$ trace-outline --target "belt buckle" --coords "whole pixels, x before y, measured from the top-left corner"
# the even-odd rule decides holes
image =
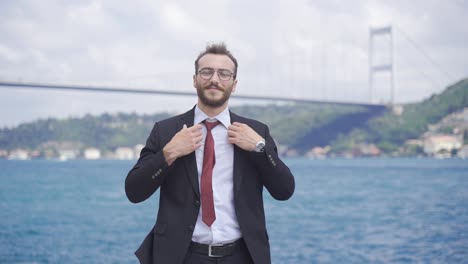
[[[221,255],[216,255],[212,254],[212,251],[213,247],[218,247],[223,245],[208,245],[208,256],[211,257],[224,257]]]

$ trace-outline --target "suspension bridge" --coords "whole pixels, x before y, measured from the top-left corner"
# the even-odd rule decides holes
[[[370,28],[369,33],[368,60],[368,96],[367,100],[342,100],[334,98],[323,98],[317,99],[303,94],[292,96],[288,93],[272,94],[267,95],[261,94],[248,94],[236,93],[233,98],[248,100],[273,101],[303,103],[324,104],[351,105],[379,109],[386,107],[395,105],[395,77],[394,54],[394,28],[390,26],[375,28]],[[49,83],[30,81],[25,82],[21,81],[16,81],[0,80],[0,88],[7,89],[37,89],[90,92],[113,93],[146,94],[180,96],[196,96],[195,91],[190,92],[173,89],[145,89],[128,86],[85,85],[67,84]],[[389,97],[376,103],[373,95],[380,89],[376,82],[376,78],[383,73],[388,77],[387,86]],[[405,34],[404,36],[427,60],[435,68],[445,75],[449,75],[433,60],[413,41]],[[384,45],[377,45],[383,41]],[[429,78],[426,74],[424,78]],[[294,83],[292,80],[288,83]]]

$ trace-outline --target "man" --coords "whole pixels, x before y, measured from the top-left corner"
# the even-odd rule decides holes
[[[209,45],[196,59],[193,81],[198,97],[197,105],[188,112],[156,123],[149,136],[137,163],[130,171],[125,182],[125,189],[128,199],[135,204],[148,199],[159,187],[160,191],[159,209],[156,224],[135,253],[141,263],[160,263],[164,264],[185,263],[230,263],[234,264],[249,263],[271,263],[270,250],[266,228],[262,193],[264,186],[276,200],[288,200],[293,193],[295,186],[294,178],[289,169],[278,157],[275,143],[269,133],[268,127],[260,122],[239,116],[229,111],[228,104],[231,93],[235,91],[237,83],[237,61],[223,43]]]

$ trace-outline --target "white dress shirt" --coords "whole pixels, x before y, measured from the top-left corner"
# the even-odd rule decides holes
[[[216,161],[213,170],[212,183],[214,204],[216,219],[210,228],[202,220],[202,206],[200,209],[192,238],[193,241],[206,244],[213,244],[228,243],[236,240],[242,237],[235,210],[234,203],[233,178],[234,146],[228,142],[227,126],[231,125],[230,119],[230,115],[228,107],[218,115],[211,118],[206,115],[198,106],[195,107],[194,120],[194,124],[202,123],[206,118],[208,122],[220,121],[221,123],[213,128],[211,132],[214,140],[215,155]],[[203,124],[203,138],[202,146],[195,150],[199,184],[201,177],[203,162],[204,150],[204,146],[207,130]]]

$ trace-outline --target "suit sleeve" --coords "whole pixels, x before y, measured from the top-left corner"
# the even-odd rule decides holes
[[[162,184],[169,168],[169,167],[164,157],[162,149],[165,145],[161,145],[159,131],[158,123],[156,123],[153,128],[148,138],[145,146],[140,153],[140,158],[128,174],[125,181],[125,190],[127,197],[131,202],[136,203],[142,202],[151,196]]]
[[[278,200],[286,200],[290,198],[294,192],[295,186],[295,180],[290,170],[284,162],[279,158],[276,145],[270,134],[267,126],[265,126],[264,134],[265,142],[265,151],[260,153],[252,153],[263,181],[264,185],[272,196],[274,198]]]

